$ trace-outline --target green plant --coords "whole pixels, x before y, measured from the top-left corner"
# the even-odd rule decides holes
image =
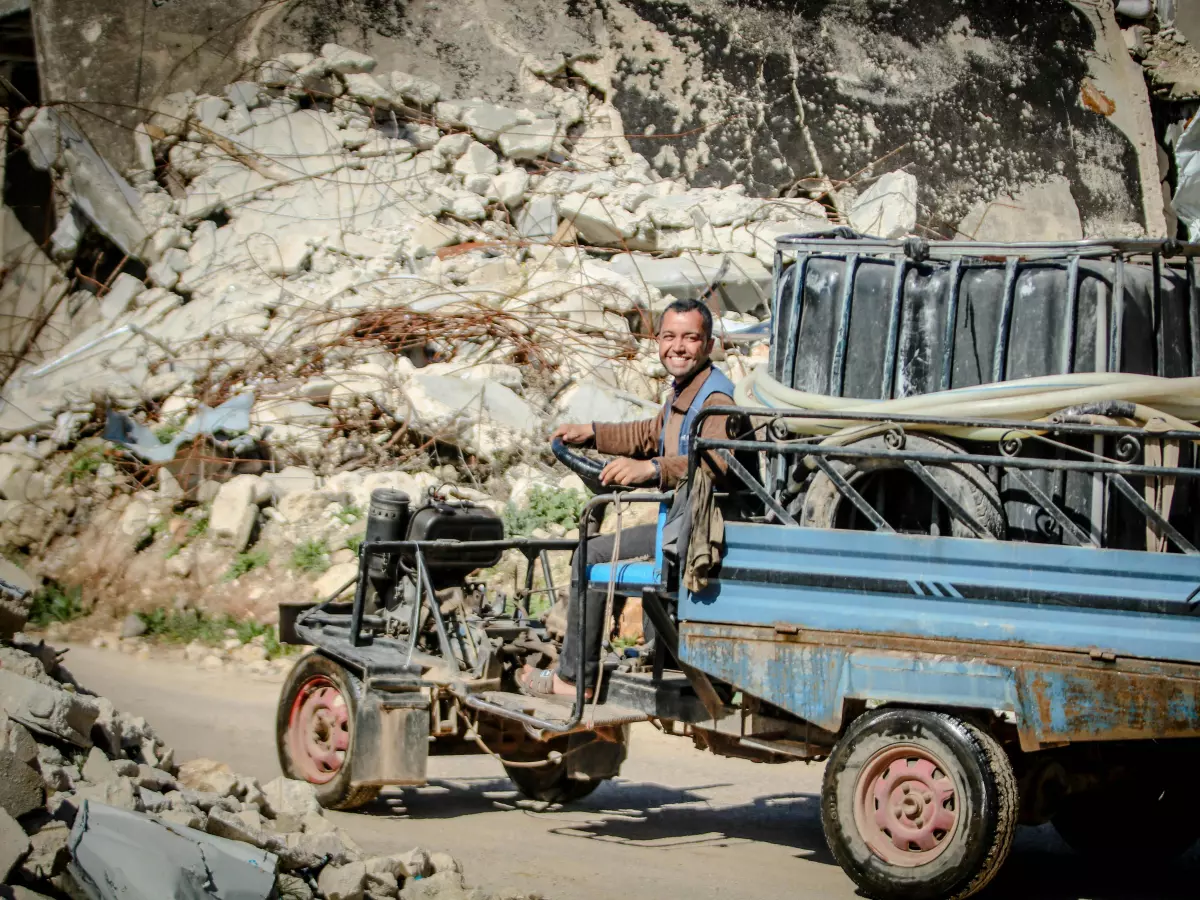
[[[353,552],[357,555],[365,538],[365,534],[356,534],[348,537],[345,542],[345,547]]]
[[[86,478],[94,476],[104,462],[104,453],[100,447],[92,446],[84,448],[78,448],[73,452],[65,473],[65,477],[68,484],[73,484]]]
[[[344,505],[341,510],[334,514],[333,518],[345,525],[352,525],[359,521],[363,518],[363,510],[358,506],[354,504]]]
[[[169,610],[161,607],[149,611],[136,613],[146,627],[144,636],[168,643],[189,643],[196,642],[213,645],[221,644],[231,630],[242,644],[249,643],[260,637],[270,660],[295,653],[300,648],[279,643],[276,627],[251,620],[238,620],[227,614],[212,616],[193,610]]]
[[[180,426],[173,423],[166,423],[160,425],[154,429],[154,434],[159,441],[165,443],[170,441],[180,430]]]
[[[503,515],[506,533],[512,536],[530,535],[534,530],[557,524],[568,528],[576,526],[587,500],[581,493],[575,490],[550,489],[540,486],[534,486],[529,493],[527,508],[519,509],[511,502],[506,505]]]
[[[207,533],[209,522],[209,517],[207,512],[195,520],[189,529],[186,536],[190,539],[202,537]]]
[[[265,549],[255,549],[257,550],[246,551],[238,554],[224,576],[225,580],[231,581],[257,568],[266,566],[271,558]]]
[[[183,547],[183,544],[171,544],[164,553],[164,559],[170,559],[179,554]]]
[[[48,582],[33,595],[29,619],[36,626],[44,627],[55,622],[67,622],[80,617],[85,613],[81,600],[81,588],[77,586],[65,588],[53,582]]]
[[[292,568],[301,571],[317,574],[324,572],[329,568],[329,549],[324,539],[310,539],[301,543],[294,548],[290,562]]]

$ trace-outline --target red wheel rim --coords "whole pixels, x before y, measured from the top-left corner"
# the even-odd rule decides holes
[[[959,818],[959,790],[941,760],[927,749],[914,744],[899,744],[878,751],[864,766],[855,787],[854,806],[855,821],[860,834],[870,850],[887,863],[903,867],[915,867],[930,863],[943,853],[952,842]]]
[[[332,780],[338,773],[344,763],[350,740],[347,703],[340,689],[330,678],[319,674],[304,682],[297,692],[289,714],[287,739],[291,759],[297,775],[310,783],[323,784]]]

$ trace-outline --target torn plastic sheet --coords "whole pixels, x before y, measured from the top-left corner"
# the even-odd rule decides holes
[[[195,439],[198,435],[241,434],[250,429],[250,414],[255,398],[253,391],[236,395],[214,409],[202,404],[180,431],[166,442],[160,441],[152,429],[135,421],[125,414],[109,411],[103,438],[120,446],[148,462],[165,463],[174,459],[180,446]]]
[[[68,841],[72,874],[91,900],[246,900],[265,900],[273,890],[277,861],[275,855],[246,844],[218,837],[153,817],[85,800],[80,808]]]
[[[1200,241],[1200,123],[1200,116],[1195,116],[1177,140],[1175,146],[1175,155],[1177,167],[1177,188],[1172,203],[1178,218],[1187,224],[1189,241]]]

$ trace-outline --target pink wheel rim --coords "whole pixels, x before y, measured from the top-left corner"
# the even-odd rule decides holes
[[[916,867],[930,863],[943,853],[952,842],[959,818],[958,790],[942,762],[928,750],[915,744],[899,744],[881,750],[867,761],[855,786],[854,811],[858,831],[871,852],[889,864],[902,867]]]
[[[288,726],[288,741],[291,759],[298,775],[310,783],[323,784],[332,780],[342,768],[349,745],[349,730],[347,704],[341,692],[332,680],[325,676],[314,676],[304,683],[297,692],[290,711]]]

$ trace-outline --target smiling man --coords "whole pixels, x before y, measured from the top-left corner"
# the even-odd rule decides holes
[[[676,488],[687,477],[689,428],[697,413],[706,406],[733,405],[733,383],[711,364],[713,320],[709,308],[697,300],[676,300],[662,314],[656,336],[660,360],[673,379],[671,396],[655,418],[632,422],[561,425],[553,434],[569,444],[593,446],[599,452],[616,456],[600,474],[605,485],[646,486],[667,490]],[[611,560],[615,537],[610,534],[589,539],[585,565],[574,559],[567,617],[568,625],[557,672],[528,670],[519,677],[521,689],[532,696],[574,695],[577,678],[584,677],[590,691],[598,670],[598,658],[604,627],[604,602],[589,602],[585,647],[577,647],[575,622],[582,604],[577,601],[587,565]],[[648,524],[621,529],[621,559],[651,558],[655,551],[656,525]],[[702,422],[701,436],[719,439],[729,437],[729,424],[726,416],[715,415]],[[719,486],[725,483],[726,463],[710,453],[703,460]]]

